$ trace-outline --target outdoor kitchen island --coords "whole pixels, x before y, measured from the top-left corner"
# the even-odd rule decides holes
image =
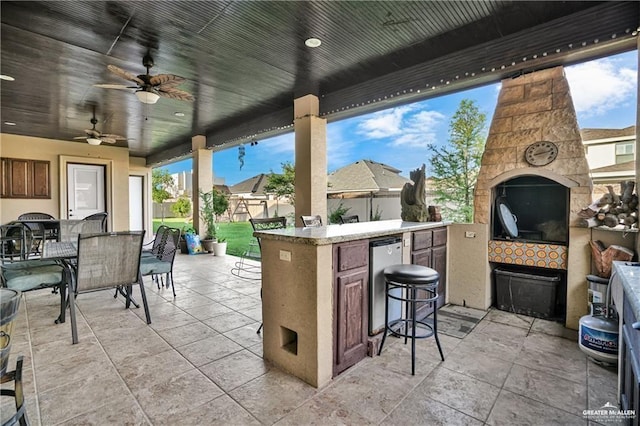
[[[445,286],[447,222],[404,222],[399,219],[324,226],[316,228],[292,228],[254,232],[261,239],[262,259],[262,302],[264,359],[316,387],[321,387],[342,371],[366,356],[368,335],[369,241],[381,238],[400,237],[402,242],[402,263],[418,263],[435,268],[441,275],[441,289]]]

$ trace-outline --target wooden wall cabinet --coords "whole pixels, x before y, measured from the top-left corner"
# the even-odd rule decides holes
[[[336,244],[333,247],[334,303],[334,358],[333,377],[337,376],[341,372],[363,359],[367,355],[368,341],[368,307],[369,263],[369,240],[360,240],[352,242]]]
[[[412,238],[411,255],[411,263],[428,267],[436,270],[439,274],[438,294],[439,296],[437,304],[438,308],[445,304],[446,296],[446,257],[447,227],[443,227],[426,230],[413,232]],[[433,311],[428,304],[422,303],[417,306],[416,318],[421,319],[429,315]],[[426,291],[418,290],[418,297],[427,297]]]
[[[50,162],[48,161],[8,158],[0,158],[0,172],[1,176],[0,189],[0,197],[5,198],[26,198],[47,199],[51,199],[50,178]]]

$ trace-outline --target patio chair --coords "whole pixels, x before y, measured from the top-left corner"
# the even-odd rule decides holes
[[[96,221],[100,221],[100,228],[101,232],[107,232],[107,223],[108,213],[106,212],[99,212],[101,213],[96,213],[88,216],[82,219],[83,221],[87,221],[91,220]]]
[[[150,252],[141,254],[140,269],[141,276],[146,276],[151,275],[160,289],[160,282],[168,288],[170,281],[172,289],[173,296],[176,296],[173,277],[172,273],[175,256],[179,248],[179,243],[181,230],[178,228],[172,228],[164,226],[159,228],[152,248]],[[162,280],[162,275],[165,275],[166,281]]]
[[[14,223],[0,226],[0,234],[2,238],[0,263],[0,283],[3,287],[24,292],[48,288],[54,288],[60,295],[60,313],[55,323],[65,323],[66,289],[68,278],[68,272],[65,267],[52,260],[33,259],[27,260],[29,249],[32,244],[30,228],[22,223]]]
[[[321,227],[322,225],[322,220],[320,215],[310,216],[301,215],[300,217],[304,227]]]
[[[341,224],[354,223],[358,223],[359,221],[359,216],[357,215],[346,215],[340,217]]]
[[[53,216],[46,213],[32,212],[19,215],[18,220],[27,225],[31,230],[33,237],[31,253],[40,254],[40,249],[45,240],[49,239],[53,240],[57,239],[57,227],[46,227],[42,222],[25,222],[28,220],[35,220],[39,221],[44,220],[56,220]]]
[[[231,273],[242,278],[257,279],[261,279],[261,266],[257,265],[247,264],[245,261],[249,259],[257,261],[261,261],[261,251],[260,238],[256,238],[256,242],[252,243],[247,250],[236,264],[234,268],[232,268]],[[251,219],[249,220],[254,231],[270,230],[277,229],[282,229],[286,227],[286,217],[275,217],[273,218],[267,218]],[[258,335],[260,333],[263,326],[262,322],[257,331]],[[257,251],[255,248],[257,241]],[[262,288],[261,290],[261,298],[262,296]]]
[[[60,220],[59,231],[59,241],[66,242],[77,242],[79,234],[99,233],[103,233],[103,222],[99,220],[74,220]]]
[[[231,270],[232,274],[241,278],[252,279],[256,280],[261,279],[261,268],[259,263],[249,263],[248,261],[260,262],[261,256],[260,240],[256,238],[250,242],[248,247],[243,253],[239,261],[235,262],[234,266]],[[254,231],[261,230],[286,228],[286,217],[277,217],[273,218],[249,219]]]
[[[142,278],[140,274],[140,260],[144,231],[132,232],[122,232],[91,234],[81,234],[78,238],[78,249],[77,270],[75,275],[74,286],[75,291],[69,291],[69,298],[72,334],[72,340],[74,344],[78,342],[75,306],[75,295],[83,293],[115,288],[125,286],[127,299],[124,307],[129,308],[132,284],[139,284],[147,324],[151,324],[151,320]]]

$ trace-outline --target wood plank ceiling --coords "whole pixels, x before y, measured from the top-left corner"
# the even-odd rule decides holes
[[[72,138],[85,134],[95,106],[99,131],[126,136],[117,146],[128,146],[131,155],[145,157],[151,166],[189,155],[192,135],[204,134],[211,149],[219,149],[293,130],[293,98],[310,93],[320,96],[321,116],[334,120],[493,82],[512,75],[556,65],[574,63],[635,48],[640,16],[640,2],[495,1],[76,1],[1,1],[1,73],[15,77],[15,81],[1,81],[2,132],[85,143]],[[99,83],[131,84],[106,70],[109,63],[137,75],[146,73],[141,59],[148,51],[156,62],[150,74],[173,73],[187,80],[177,88],[193,93],[195,102],[162,98],[154,105],[142,104],[132,92],[94,87]],[[303,44],[308,37],[319,37],[323,45],[312,50]]]

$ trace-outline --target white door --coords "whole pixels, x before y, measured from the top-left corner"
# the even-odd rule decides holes
[[[95,165],[69,163],[67,166],[68,197],[68,219],[81,219],[92,214],[106,211],[105,208],[105,166]]]
[[[144,181],[143,176],[129,176],[129,230],[136,231],[140,231],[144,229],[144,221],[143,214],[144,216],[143,199],[143,185]]]

